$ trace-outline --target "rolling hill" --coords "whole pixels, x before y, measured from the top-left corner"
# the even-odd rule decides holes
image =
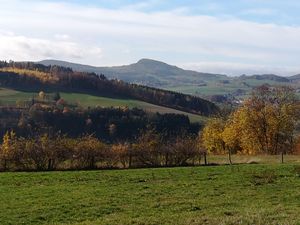
[[[60,92],[66,94],[65,99],[81,101],[84,106],[94,106],[101,103],[108,107],[113,106],[129,106],[131,105],[151,111],[163,112],[186,113],[207,116],[212,114],[218,111],[218,107],[214,104],[206,100],[190,95],[183,94],[172,91],[164,90],[141,85],[127,83],[120,80],[112,79],[108,79],[104,76],[98,76],[94,73],[80,72],[74,71],[69,68],[57,66],[48,66],[27,62],[1,62],[0,69],[0,83],[5,97],[0,100],[4,102],[11,98],[13,102],[19,100],[11,95],[5,95],[6,90],[14,90],[20,92],[16,94],[20,99],[22,95],[27,96],[42,90],[46,92]],[[95,103],[87,105],[87,101]]]
[[[205,73],[182,69],[176,66],[170,65],[159,61],[148,59],[142,59],[137,62],[129,65],[109,67],[96,67],[55,60],[44,60],[39,63],[46,65],[57,65],[71,68],[76,71],[91,72],[104,75],[110,78],[117,78],[131,83],[135,83],[168,90],[199,96],[210,100],[215,96],[234,96],[234,98],[243,98],[249,94],[255,87],[265,84],[274,85],[290,85],[297,89],[300,89],[300,75],[291,76],[289,77],[279,76],[275,74],[249,75],[243,75],[236,77],[218,74]]]
[[[156,113],[157,112],[163,114],[169,113],[182,114],[188,116],[191,122],[196,122],[203,123],[206,119],[206,117],[170,108],[156,105],[141,101],[132,99],[127,99],[107,97],[96,96],[87,94],[80,93],[76,93],[60,92],[60,96],[70,104],[77,104],[78,106],[87,108],[88,107],[116,107],[114,108],[123,107],[127,107],[131,109],[136,107],[142,109],[147,112],[152,112]],[[23,101],[29,101],[34,96],[38,96],[38,92],[31,92],[19,91],[11,89],[5,88],[0,88],[0,106],[12,106],[17,104]]]
[[[115,78],[123,80],[128,82],[135,83],[157,87],[161,87],[181,84],[183,83],[187,85],[190,84],[201,84],[205,81],[225,79],[226,77],[225,75],[205,73],[202,73],[194,71],[181,69],[181,68],[167,64],[166,63],[150,59],[142,59],[137,62],[129,65],[109,67],[96,67],[85,65],[71,63],[63,61],[53,60],[45,60],[38,62],[46,66],[51,65],[56,65],[60,66],[69,67],[76,71],[87,72],[94,72],[98,74],[103,74],[110,78]]]

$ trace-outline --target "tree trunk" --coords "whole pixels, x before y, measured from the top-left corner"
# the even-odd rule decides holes
[[[231,153],[231,149],[228,149],[228,157],[230,165],[232,165]]]
[[[204,156],[204,162],[206,166],[207,164],[207,153],[205,151]]]
[[[133,155],[129,154],[129,163],[128,168],[131,168],[132,164],[132,156]]]
[[[284,161],[284,152],[282,150],[281,155],[281,162],[283,165]]]
[[[90,162],[89,169],[95,169],[95,158],[96,157],[92,156]]]
[[[168,165],[169,155],[170,154],[166,153],[165,158],[165,165],[167,168]]]
[[[7,161],[8,160],[4,159],[4,168],[3,168],[5,172],[7,169]]]
[[[51,170],[52,168],[52,160],[50,159],[48,159],[48,170]]]

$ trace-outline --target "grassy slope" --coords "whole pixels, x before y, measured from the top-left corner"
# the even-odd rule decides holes
[[[192,122],[202,122],[206,119],[204,117],[189,113],[187,113],[177,110],[159,106],[144,102],[136,100],[128,99],[119,99],[103,97],[94,96],[86,94],[70,93],[60,93],[62,98],[71,103],[77,103],[85,107],[91,106],[92,107],[98,106],[107,107],[123,107],[127,106],[130,108],[136,107],[141,108],[147,111],[165,113],[175,113],[188,115]],[[15,104],[17,100],[28,100],[37,95],[37,93],[23,92],[17,91],[10,89],[6,89],[0,88],[0,104]]]
[[[168,89],[188,94],[198,95],[201,96],[211,95],[222,94],[220,95],[226,94],[233,93],[239,89],[241,89],[249,93],[251,92],[253,87],[256,87],[264,84],[267,83],[271,85],[277,86],[286,85],[290,85],[296,88],[300,85],[299,84],[287,83],[283,82],[279,82],[271,80],[265,80],[247,79],[243,80],[241,79],[237,79],[229,78],[229,83],[224,84],[219,82],[219,80],[215,80],[206,82],[207,86],[188,85],[174,86],[165,86],[164,89]],[[245,86],[245,84],[243,83],[245,83],[250,86]]]
[[[145,225],[156,224],[172,225],[187,224],[195,225],[200,224],[299,224],[300,218],[299,210],[300,204],[300,177],[295,171],[295,165],[274,165],[251,165],[181,168],[144,169],[134,170],[62,172],[28,173],[0,173],[0,224],[4,225],[9,224],[102,224],[118,225],[141,224]],[[264,174],[273,174],[274,180],[256,178]]]

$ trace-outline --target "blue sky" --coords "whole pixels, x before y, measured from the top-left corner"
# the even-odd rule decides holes
[[[232,75],[263,73],[276,73],[282,75],[289,75],[300,73],[300,67],[298,60],[300,53],[300,1],[292,0],[281,1],[277,0],[187,0],[183,1],[175,0],[111,0],[107,1],[101,0],[96,1],[70,0],[57,1],[47,0],[0,0],[0,59],[29,60],[34,61],[51,58],[99,66],[127,64],[132,63],[142,58],[150,58],[159,60],[185,68],[206,72],[221,73]]]
[[[150,0],[146,1],[136,0],[114,0],[108,1],[103,0],[83,1],[81,0],[71,1],[70,0],[65,2],[98,7],[102,7],[110,9],[120,9],[128,7],[134,8],[145,12],[166,11],[181,9],[190,15],[207,15],[226,18],[231,17],[255,22],[266,23],[274,23],[284,25],[290,25],[295,26],[300,24],[300,13],[299,15],[300,4],[300,0],[290,0],[286,1],[280,0],[220,0],[216,1],[212,0]]]

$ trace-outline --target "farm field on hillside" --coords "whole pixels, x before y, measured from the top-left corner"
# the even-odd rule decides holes
[[[245,91],[245,94],[239,95],[240,98],[246,98],[251,92],[254,88],[266,84],[273,86],[281,86],[286,85],[291,86],[297,89],[299,85],[291,83],[280,82],[269,80],[245,79],[237,79],[229,78],[227,83],[223,83],[219,80],[214,80],[206,82],[207,86],[191,85],[192,84],[186,85],[182,85],[164,86],[163,88],[167,90],[172,90],[178,92],[200,96],[221,95],[235,94],[238,91]]]
[[[299,212],[300,202],[300,164],[281,165],[277,164],[268,165],[245,165],[198,167],[148,169],[85,171],[26,173],[0,173],[0,224],[83,224],[121,224],[125,225],[134,224],[165,224],[174,225],[193,224],[299,224],[300,218]]]
[[[166,87],[165,89],[188,94],[203,96],[216,95],[224,95],[229,94],[234,92],[241,87],[237,86],[231,85],[219,85],[216,83],[210,83],[206,86],[191,86],[193,85],[185,86],[178,86]],[[250,92],[252,90],[249,88],[245,88],[245,90]]]
[[[76,103],[84,107],[93,107],[97,106],[108,107],[123,107],[128,106],[130,109],[135,107],[144,109],[146,111],[164,113],[173,113],[184,114],[188,116],[192,122],[203,122],[206,118],[198,115],[192,114],[169,108],[155,105],[148,103],[136,100],[128,99],[122,99],[103,97],[95,96],[86,94],[72,93],[60,93],[61,97],[67,101],[71,103]],[[14,105],[18,101],[30,100],[32,97],[37,95],[37,93],[29,92],[23,92],[4,88],[0,88],[0,104],[7,105]]]

